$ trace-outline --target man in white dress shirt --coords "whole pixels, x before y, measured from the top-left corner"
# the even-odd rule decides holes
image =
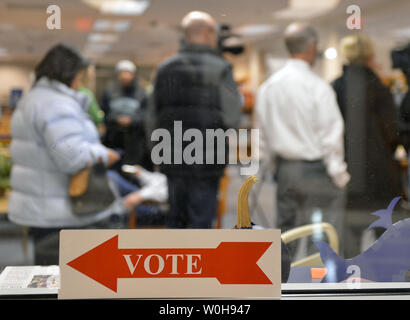
[[[259,88],[256,102],[255,125],[260,131],[262,153],[275,160],[277,189],[277,227],[284,232],[297,226],[318,222],[327,222],[333,225],[342,238],[344,221],[344,189],[350,178],[344,158],[344,146],[343,142],[344,126],[334,92],[330,85],[323,80],[310,69],[316,59],[318,38],[316,32],[309,24],[294,24],[289,25],[285,31],[285,43],[290,55],[290,59],[285,66],[274,74]]]

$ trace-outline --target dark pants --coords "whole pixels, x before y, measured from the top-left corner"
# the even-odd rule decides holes
[[[61,230],[76,229],[118,229],[122,227],[122,224],[119,224],[118,221],[113,220],[113,216],[110,217],[92,225],[84,227],[77,227],[71,228],[67,227],[57,228],[47,228],[29,227],[28,234],[30,238],[34,244],[34,265],[42,265],[46,266],[51,265],[59,265],[59,236]]]
[[[278,209],[277,226],[281,229],[282,233],[296,227],[317,222],[326,222],[332,225],[336,230],[338,234],[341,253],[342,249],[344,224],[345,192],[334,185],[327,173],[324,165],[322,161],[302,161],[277,159],[277,203]],[[318,252],[311,239],[308,239],[308,254]],[[318,240],[326,240],[322,233],[312,237]],[[289,246],[292,256],[295,252],[295,243]]]
[[[168,176],[168,187],[170,211],[167,218],[167,228],[212,228],[213,221],[216,216],[219,178],[208,178],[176,177]]]

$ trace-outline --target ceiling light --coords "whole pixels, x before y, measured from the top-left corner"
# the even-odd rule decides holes
[[[289,4],[287,8],[274,12],[274,17],[278,19],[303,19],[310,18],[322,15],[337,7],[340,1],[341,0],[317,0],[313,1],[299,0],[289,0]]]
[[[253,25],[246,25],[239,28],[235,31],[244,36],[253,36],[267,34],[275,32],[278,30],[277,26],[266,24],[257,24]]]
[[[99,10],[101,13],[119,15],[142,15],[146,10],[150,4],[150,0],[82,0],[87,4]]]
[[[115,1],[104,1],[101,6],[100,9],[102,13],[114,14],[121,15],[140,15],[145,12],[149,5],[149,1],[138,1],[120,0]]]
[[[110,20],[100,20],[102,19],[94,21],[93,28],[93,30],[98,31],[106,31],[110,30],[111,22]]]
[[[102,19],[94,21],[93,30],[98,31],[109,31],[124,32],[130,29],[131,25],[131,21],[127,20],[120,20],[114,21],[103,19]]]
[[[113,34],[95,33],[90,33],[88,36],[88,42],[93,43],[112,43],[118,41],[118,36],[117,34]]]
[[[331,47],[329,48],[327,48],[324,52],[324,57],[327,59],[333,59],[337,58],[338,54],[337,55],[337,50],[335,48]]]
[[[124,32],[130,29],[131,25],[131,21],[127,20],[121,20],[114,22],[112,25],[112,30],[119,32]]]

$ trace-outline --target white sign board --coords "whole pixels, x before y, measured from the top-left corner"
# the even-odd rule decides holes
[[[231,230],[213,229],[205,230],[183,229],[158,230],[140,229],[126,230],[63,230],[60,234],[60,278],[61,286],[59,292],[59,299],[110,298],[280,298],[281,290],[281,248],[280,231],[271,229],[261,230]]]

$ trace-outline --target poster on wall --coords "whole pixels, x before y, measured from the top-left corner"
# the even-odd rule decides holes
[[[23,95],[23,89],[21,88],[14,88],[10,90],[9,99],[9,107],[13,109],[17,106],[17,104]]]

